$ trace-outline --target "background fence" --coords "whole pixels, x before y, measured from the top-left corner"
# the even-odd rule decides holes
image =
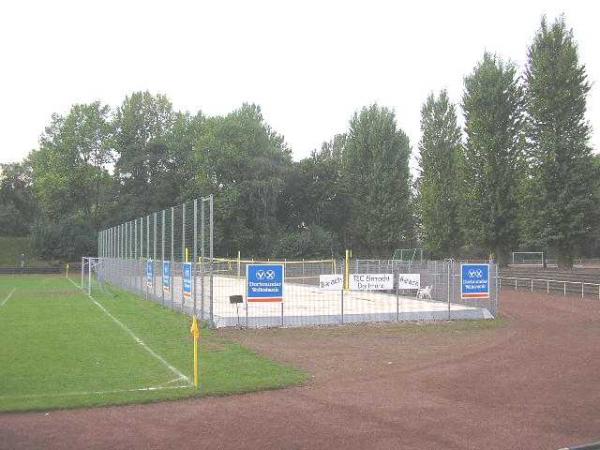
[[[165,306],[197,317],[216,327],[231,326],[263,327],[268,326],[302,326],[384,321],[495,318],[498,308],[498,276],[496,266],[490,265],[490,298],[465,300],[461,298],[460,263],[453,261],[415,261],[348,259],[306,260],[288,261],[216,258],[213,254],[213,197],[209,196],[139,218],[99,233],[98,263],[82,266],[92,269],[101,285],[106,282],[142,295]],[[285,267],[284,302],[265,302],[255,303],[246,301],[246,268],[250,263],[282,263]],[[345,276],[356,274],[385,274],[393,282],[384,290],[353,290],[349,289],[325,290],[320,287],[320,276],[334,274]],[[399,280],[404,274],[419,274],[421,287],[429,287],[426,298],[417,298],[417,289],[402,289]],[[188,295],[184,296],[184,263],[191,264],[191,284]]]

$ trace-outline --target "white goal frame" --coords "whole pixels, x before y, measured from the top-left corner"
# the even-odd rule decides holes
[[[519,264],[526,264],[543,266],[545,261],[544,252],[516,251],[516,252],[512,251],[512,265]],[[523,261],[517,262],[515,260],[515,255],[540,255],[540,260],[532,258],[527,261]]]

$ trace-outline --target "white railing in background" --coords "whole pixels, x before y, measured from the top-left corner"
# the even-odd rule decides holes
[[[536,288],[535,283],[544,286],[547,293],[550,293],[551,284],[562,286],[563,296],[567,296],[567,286],[573,285],[581,287],[581,297],[584,298],[586,293],[585,288],[587,286],[591,286],[594,292],[596,287],[598,292],[597,296],[600,301],[600,284],[596,283],[548,279],[533,278],[513,277],[499,277],[499,288],[512,288],[516,289],[527,287],[533,292],[536,290],[544,290],[544,288]],[[521,281],[526,283],[519,284]],[[596,295],[595,291],[592,295]],[[507,285],[504,285],[505,280]]]

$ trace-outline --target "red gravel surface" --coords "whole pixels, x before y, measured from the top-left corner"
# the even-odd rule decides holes
[[[312,374],[312,380],[304,386],[269,392],[144,405],[38,413],[0,415],[0,448],[109,448],[113,449],[150,448],[279,448],[283,449],[328,448],[386,449],[390,448],[449,449],[553,449],[600,440],[600,300],[553,297],[547,295],[504,291],[501,305],[502,321],[478,326],[463,323],[441,324],[435,327],[414,325],[356,326],[321,329],[285,329],[220,332],[276,360],[296,365]]]

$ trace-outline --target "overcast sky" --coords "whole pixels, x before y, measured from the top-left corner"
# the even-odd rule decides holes
[[[246,102],[259,103],[269,124],[284,137],[298,160],[335,134],[346,130],[353,111],[374,102],[395,109],[398,125],[408,133],[414,153],[417,148],[421,105],[430,92],[446,88],[454,102],[460,102],[463,79],[487,49],[523,67],[527,50],[544,13],[551,19],[564,12],[568,26],[572,27],[593,88],[588,99],[588,118],[595,130],[591,145],[600,150],[600,44],[599,8],[594,1],[497,1],[489,5],[483,1],[428,2],[332,1],[208,1],[54,1],[4,1],[0,7],[0,163],[20,160],[35,146],[53,111],[65,115],[72,104],[100,100],[115,107],[129,93],[140,89],[168,95],[177,110],[202,111],[207,115],[225,114]]]

